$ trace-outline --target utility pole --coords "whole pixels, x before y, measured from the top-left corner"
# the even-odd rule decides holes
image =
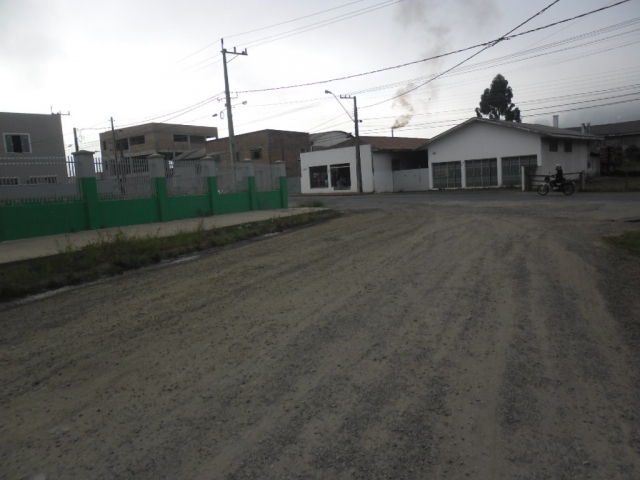
[[[121,186],[119,169],[117,165],[117,158],[116,141],[116,137],[114,127],[113,117],[110,118],[113,146],[114,157],[113,168],[115,171],[116,175],[116,179],[117,179],[120,186]]]
[[[73,130],[74,138],[75,147],[75,151],[78,152],[79,150],[77,134],[77,130],[74,126]]]
[[[231,102],[229,85],[227,63],[227,54],[236,55],[242,55],[247,56],[248,54],[246,49],[242,52],[237,52],[235,46],[233,52],[227,51],[224,47],[224,39],[221,39],[221,44],[223,60],[226,101],[227,115],[229,135],[229,151],[232,164],[235,164],[236,159],[235,154],[234,133]]]
[[[356,148],[356,165],[358,185],[358,192],[363,193],[362,177],[361,158],[360,148],[359,125],[357,104],[357,100],[356,96],[341,95],[340,98],[343,99],[353,99],[354,103],[354,120],[355,126]]]

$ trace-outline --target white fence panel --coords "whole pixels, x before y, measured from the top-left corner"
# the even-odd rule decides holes
[[[168,195],[172,196],[187,195],[199,195],[206,194],[208,190],[206,178],[202,176],[201,160],[185,161],[168,162],[168,168],[166,168],[167,187]]]
[[[276,167],[269,165],[254,165],[255,175],[256,191],[270,191],[279,190],[279,178],[276,176],[278,171]]]
[[[149,165],[146,159],[131,158],[117,159],[109,158],[103,159],[95,158],[94,161],[98,191],[98,196],[100,200],[130,199],[139,198],[148,198],[155,195],[155,184],[149,176]]]
[[[248,179],[244,174],[244,170],[242,165],[238,163],[234,164],[216,164],[216,171],[218,191],[220,194],[241,192],[248,191]]]
[[[30,157],[26,158],[14,157],[0,158],[0,204],[11,204],[81,201],[83,197],[80,183],[75,175],[75,164],[72,158],[56,157]]]

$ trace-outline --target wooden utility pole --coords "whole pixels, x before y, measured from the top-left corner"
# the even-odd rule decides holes
[[[229,137],[229,151],[232,164],[236,162],[235,154],[234,133],[231,102],[229,84],[226,54],[237,55],[242,55],[247,56],[248,54],[246,49],[242,52],[237,52],[235,46],[233,51],[227,51],[224,47],[224,39],[221,39],[222,54],[223,60],[226,102]]]

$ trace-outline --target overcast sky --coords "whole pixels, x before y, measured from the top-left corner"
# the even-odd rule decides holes
[[[225,101],[209,100],[224,90],[223,70],[219,55],[221,36],[227,48],[248,49],[249,56],[235,58],[228,67],[232,92],[294,85],[361,73],[412,61],[496,39],[549,4],[552,0],[323,0],[225,0],[107,0],[0,0],[0,78],[3,86],[0,111],[33,113],[72,112],[62,120],[65,135],[75,127],[82,129],[82,147],[98,151],[97,134],[113,115],[117,127],[153,120],[219,127],[220,136],[227,136],[227,121],[213,116],[223,110]],[[431,137],[473,115],[480,95],[498,72],[506,76],[514,90],[514,102],[521,108],[524,122],[550,122],[552,112],[616,102],[618,104],[559,113],[561,126],[640,119],[640,80],[640,0],[635,0],[583,19],[499,43],[447,75],[396,100],[384,102],[409,86],[422,84],[428,76],[448,69],[477,51],[472,50],[436,60],[371,75],[300,88],[240,94],[233,100],[236,134],[269,128],[313,132],[338,129],[353,132],[353,125],[336,100],[323,91],[357,95],[362,135],[390,135],[393,122],[407,123],[395,136]],[[614,3],[610,0],[563,0],[517,31],[531,29]],[[66,144],[72,144],[72,135],[65,136]]]

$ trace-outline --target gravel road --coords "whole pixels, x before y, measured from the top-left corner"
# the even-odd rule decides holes
[[[0,479],[75,479],[414,478],[539,479],[543,478],[640,478],[640,261],[604,247],[600,236],[638,227],[624,220],[640,214],[640,209],[616,205],[605,209],[564,202],[560,208],[524,203],[503,206],[394,204],[386,208],[350,209],[343,218],[205,254],[196,259],[135,273],[27,303],[0,306]]]

